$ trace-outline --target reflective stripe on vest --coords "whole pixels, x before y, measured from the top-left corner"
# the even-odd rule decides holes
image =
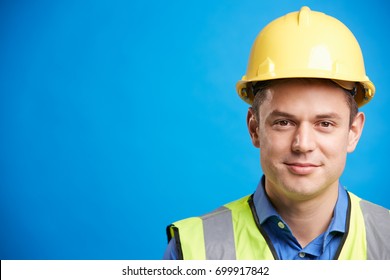
[[[360,203],[362,210],[364,218],[366,231],[366,237],[368,245],[367,248],[367,259],[375,260],[382,259],[390,260],[390,212],[384,208],[374,204],[367,201],[362,200]],[[380,225],[380,230],[373,230]]]
[[[257,218],[255,211],[251,211],[251,195],[230,203],[204,216],[182,220],[169,227],[169,237],[175,236],[180,257],[184,259],[272,259],[278,258],[267,236],[256,222]],[[346,227],[346,232],[335,257],[337,259],[390,259],[390,213],[387,209],[363,200],[348,192],[350,200],[349,212],[347,216]]]
[[[182,257],[184,259],[207,259],[211,260],[224,259],[236,259],[236,249],[234,237],[233,226],[232,211],[225,207],[220,207],[220,208],[206,215],[196,218],[185,219],[185,220],[178,222],[170,228],[172,237],[174,235],[178,247],[183,249],[178,252]],[[180,229],[180,235],[178,235],[178,226]],[[191,249],[186,249],[191,247]]]

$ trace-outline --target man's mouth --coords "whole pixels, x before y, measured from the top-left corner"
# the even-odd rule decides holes
[[[284,164],[286,165],[288,170],[292,173],[298,175],[308,175],[314,172],[317,168],[321,166],[321,165],[308,162],[285,162]]]

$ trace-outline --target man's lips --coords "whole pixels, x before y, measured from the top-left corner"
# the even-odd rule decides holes
[[[317,168],[321,166],[322,165],[312,163],[300,162],[285,162],[284,164],[286,165],[288,170],[292,173],[298,175],[308,175],[314,172]]]

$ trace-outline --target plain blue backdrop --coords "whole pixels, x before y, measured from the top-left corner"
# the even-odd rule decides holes
[[[250,49],[257,34],[269,21],[307,5],[313,10],[322,11],[339,19],[351,29],[359,41],[364,54],[367,74],[376,85],[377,93],[372,102],[363,108],[367,116],[366,126],[357,150],[349,156],[342,183],[359,196],[390,208],[390,188],[387,180],[390,136],[387,120],[389,101],[389,8],[385,1],[292,1],[288,0],[270,1],[251,0],[232,1],[124,1],[115,0],[99,1],[44,1],[1,0],[0,8],[0,259],[161,259],[166,245],[165,226],[178,219],[201,214],[254,191],[262,172],[259,166],[259,151],[251,146],[245,123],[247,107],[236,95],[235,84],[245,72]]]

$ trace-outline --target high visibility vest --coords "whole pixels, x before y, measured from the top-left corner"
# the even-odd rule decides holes
[[[260,224],[254,207],[253,196],[247,196],[227,204],[204,216],[185,219],[174,223],[167,228],[168,239],[175,237],[176,245],[180,259],[194,260],[215,259],[267,260],[278,259],[278,256],[269,238]],[[334,259],[348,260],[383,259],[390,259],[390,211],[382,207],[361,199],[348,191],[349,202],[346,225],[346,230]]]

